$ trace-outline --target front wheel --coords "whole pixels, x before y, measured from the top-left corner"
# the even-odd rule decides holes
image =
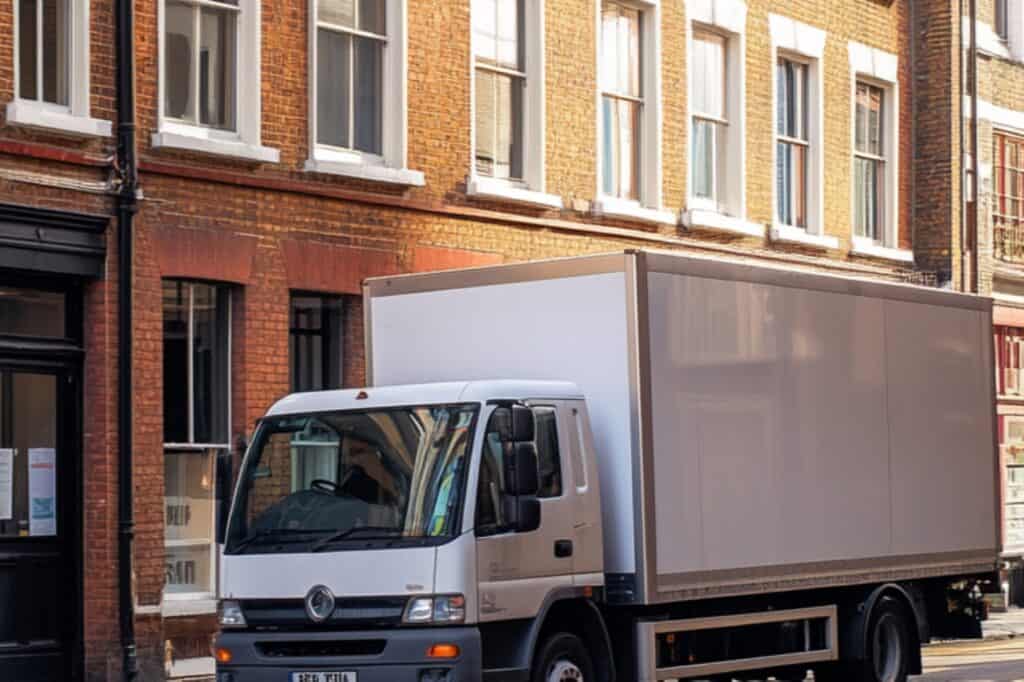
[[[589,654],[581,639],[573,634],[565,633],[557,633],[548,637],[536,653],[531,673],[531,682],[592,682],[596,681],[593,663]]]

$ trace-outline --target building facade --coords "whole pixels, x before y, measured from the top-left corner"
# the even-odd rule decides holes
[[[135,0],[134,73],[140,195],[133,236],[132,421],[135,504],[133,607],[142,680],[208,675],[214,669],[209,645],[216,626],[217,520],[226,507],[226,484],[259,415],[288,392],[364,384],[361,282],[367,276],[473,266],[640,247],[662,248],[868,277],[956,286],[960,273],[961,7],[950,2],[754,0]],[[9,0],[0,7],[0,96],[5,113],[0,132],[0,547],[0,577],[0,615],[49,584],[73,585],[77,632],[63,632],[44,648],[18,648],[71,673],[65,678],[40,671],[38,679],[116,679],[122,665],[117,623],[116,346],[117,243],[113,221],[113,1]],[[78,582],[29,568],[40,551],[77,565]],[[56,527],[34,516],[36,497],[56,501]],[[27,642],[17,623],[0,617],[0,642]],[[47,420],[55,435],[37,442],[18,436]],[[71,265],[35,254],[70,251],[82,257]],[[27,358],[50,362],[46,372],[24,375]],[[5,462],[11,474],[5,508]]]

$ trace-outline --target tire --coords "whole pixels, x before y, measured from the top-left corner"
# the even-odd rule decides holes
[[[530,678],[531,682],[596,682],[597,678],[591,657],[582,640],[575,635],[563,632],[550,635],[539,648],[535,655]]]
[[[911,648],[914,642],[910,629],[911,622],[902,604],[892,597],[882,596],[874,607],[867,632],[865,659],[860,661],[844,661],[814,668],[815,682],[906,682],[912,654]]]

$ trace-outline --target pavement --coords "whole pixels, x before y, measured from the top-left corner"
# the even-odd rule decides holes
[[[1004,612],[990,612],[988,620],[983,622],[983,635],[985,640],[996,639],[1005,639],[1017,637],[1024,637],[1024,609],[1012,608]]]

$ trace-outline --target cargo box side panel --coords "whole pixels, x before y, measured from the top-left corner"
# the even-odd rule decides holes
[[[887,556],[891,551],[885,399],[883,301],[834,293],[655,272],[648,275],[651,325],[650,345],[658,590],[671,591],[729,580],[751,580],[762,568]]]
[[[586,398],[600,467],[606,571],[613,573],[635,573],[633,476],[630,383],[629,341],[626,275],[618,272],[374,297],[371,301],[372,375],[376,386],[454,380],[495,379],[562,380],[576,382]]]
[[[892,490],[894,549],[898,554],[928,554],[995,548],[997,519],[992,499],[996,486],[994,465],[990,355],[985,346],[992,343],[990,335],[981,335],[983,312],[889,301],[886,308],[887,351],[893,486]]]

